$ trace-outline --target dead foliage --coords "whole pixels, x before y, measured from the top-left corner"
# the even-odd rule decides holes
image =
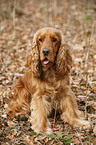
[[[96,4],[95,0],[92,1],[88,0],[73,1],[69,0],[61,0],[57,1],[57,9],[55,16],[54,11],[53,1],[49,0],[48,3],[44,0],[41,1],[37,0],[12,0],[8,1],[2,0],[0,2],[0,101],[1,103],[0,108],[1,112],[0,119],[0,140],[2,145],[9,145],[13,144],[17,145],[19,144],[26,145],[24,144],[31,145],[35,144],[42,145],[42,144],[49,145],[53,144],[55,145],[59,144],[60,145],[68,144],[72,143],[77,144],[96,144],[96,139],[95,137],[96,133],[96,129],[95,122],[96,116],[95,112],[96,108],[96,55]],[[91,129],[76,129],[63,122],[59,119],[54,121],[54,116],[51,120],[54,134],[45,136],[42,134],[37,134],[30,129],[30,124],[27,119],[27,117],[19,119],[19,118],[10,119],[7,115],[6,109],[9,100],[10,92],[11,85],[16,81],[18,77],[23,75],[26,70],[24,64],[25,57],[28,51],[31,47],[32,40],[34,32],[35,32],[40,28],[47,26],[48,25],[59,29],[64,33],[65,39],[71,47],[72,55],[74,62],[73,67],[71,73],[71,83],[72,89],[76,96],[80,110],[87,111],[87,118],[91,123]]]

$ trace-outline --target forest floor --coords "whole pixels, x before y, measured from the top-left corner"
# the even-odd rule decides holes
[[[47,0],[26,0],[13,0],[8,1],[2,0],[0,2],[0,103],[1,101],[0,108],[0,145],[35,145],[33,144],[41,145],[43,144],[48,145],[61,145],[73,143],[74,144],[88,144],[95,145],[96,143],[96,89],[96,0],[89,1],[91,0],[70,1],[72,0],[59,0],[57,7],[57,15],[56,12],[56,8],[54,11],[53,1],[49,0],[47,8]],[[79,108],[81,110],[85,113],[86,99],[87,96],[87,108],[86,106],[87,114],[87,119],[91,122],[91,127],[88,129],[82,129],[80,128],[76,129],[63,122],[59,119],[54,121],[54,117],[50,119],[53,129],[53,134],[45,136],[42,134],[37,134],[30,128],[30,124],[26,118],[19,119],[17,118],[11,119],[7,114],[6,110],[8,105],[11,87],[12,84],[15,83],[19,76],[22,76],[26,70],[24,65],[25,63],[25,57],[31,47],[33,35],[39,29],[47,26],[51,26],[61,30],[63,33],[67,42],[71,47],[72,56],[74,63],[71,72],[70,82],[72,90],[76,96]]]

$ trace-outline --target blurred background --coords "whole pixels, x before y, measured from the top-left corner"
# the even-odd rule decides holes
[[[85,112],[85,116],[91,121],[92,127],[90,131],[87,131],[87,135],[83,130],[80,135],[76,137],[76,131],[71,129],[71,127],[66,126],[66,125],[60,128],[60,125],[55,127],[57,127],[57,131],[61,131],[62,133],[63,129],[69,131],[65,133],[67,135],[71,133],[75,135],[75,140],[73,139],[75,143],[80,143],[86,141],[94,142],[95,139],[94,134],[96,134],[95,119],[96,119],[95,115],[96,107],[95,98],[96,100],[96,0],[0,0],[0,89],[1,111],[1,139],[3,143],[9,142],[10,145],[17,137],[17,142],[21,142],[18,138],[20,132],[20,137],[24,136],[24,132],[18,129],[13,132],[13,133],[9,131],[10,123],[8,125],[8,120],[6,111],[7,104],[9,100],[10,89],[12,84],[16,81],[18,77],[23,75],[26,70],[24,64],[25,66],[25,59],[28,52],[32,45],[32,40],[35,32],[39,29],[48,26],[54,27],[61,30],[63,33],[66,41],[70,46],[71,51],[73,60],[73,65],[71,73],[71,78],[70,78],[72,89],[76,96],[79,106],[79,108]],[[13,137],[16,136],[16,138]]]

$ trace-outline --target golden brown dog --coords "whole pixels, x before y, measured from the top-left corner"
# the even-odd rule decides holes
[[[75,98],[72,92],[71,91],[69,81],[69,74],[72,64],[72,59],[70,53],[69,47],[66,43],[65,45],[63,34],[59,30],[49,27],[41,29],[34,34],[34,37],[32,47],[32,48],[29,53],[26,60],[26,65],[28,68],[24,76],[24,77],[19,78],[18,82],[14,86],[15,93],[14,96],[8,106],[8,112],[9,116],[14,117],[16,113],[17,114],[25,114],[30,112],[31,110],[30,121],[32,124],[32,128],[36,133],[42,132],[46,134],[50,133],[52,132],[48,118],[53,108],[57,109],[62,111],[61,118],[63,121],[67,122],[71,125],[78,127],[83,126],[88,126],[89,122],[85,120],[84,119],[82,112],[79,111],[77,105]]]

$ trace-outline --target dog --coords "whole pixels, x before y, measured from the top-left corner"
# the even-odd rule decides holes
[[[89,126],[89,122],[84,119],[84,116],[82,112],[78,110],[78,108],[76,100],[74,95],[70,88],[70,83],[69,76],[72,65],[72,58],[70,53],[70,49],[69,45],[65,43],[64,37],[61,31],[51,27],[47,27],[37,31],[34,36],[31,50],[30,51],[27,56],[26,60],[26,64],[27,70],[24,75],[24,76],[19,78],[17,83],[13,86],[14,90],[14,95],[11,100],[11,101],[8,105],[8,113],[10,117],[14,117],[17,114],[27,114],[31,111],[30,120],[32,127],[31,127],[35,132],[40,133],[48,134],[52,133],[52,131],[50,123],[48,119],[48,117],[51,113],[53,108],[61,111],[61,118],[63,121],[68,123],[73,126],[78,127],[83,127],[83,126],[87,127]]]

